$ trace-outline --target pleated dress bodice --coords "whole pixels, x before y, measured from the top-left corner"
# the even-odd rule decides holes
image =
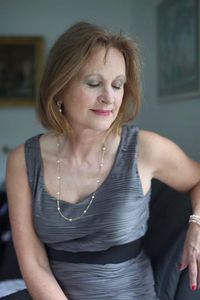
[[[99,187],[96,192],[95,199],[89,208],[86,215],[76,221],[70,222],[61,217],[57,210],[56,203],[56,198],[48,193],[45,185],[42,159],[40,145],[40,135],[33,137],[26,141],[25,146],[25,155],[29,182],[32,193],[33,205],[33,217],[35,229],[37,234],[43,243],[54,249],[74,252],[89,251],[98,251],[105,250],[113,246],[120,245],[136,240],[146,234],[149,211],[150,190],[144,195],[137,165],[138,153],[138,137],[139,129],[132,125],[127,125],[122,128],[121,139],[113,165],[107,177]],[[78,300],[104,300],[108,299],[147,300],[152,300],[157,299],[154,290],[154,281],[150,262],[143,249],[137,257],[121,263],[115,264],[97,265],[95,264],[60,262],[52,260],[50,263],[53,272],[63,290],[69,299]],[[75,204],[65,201],[60,200],[60,205],[63,215],[74,218],[80,215],[88,204],[91,198],[90,194]]]

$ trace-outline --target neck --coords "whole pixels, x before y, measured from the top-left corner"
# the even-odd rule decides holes
[[[63,146],[61,152],[63,156],[67,155],[69,161],[70,158],[71,163],[81,164],[84,160],[85,163],[86,161],[90,162],[95,161],[97,156],[102,149],[102,146],[108,143],[108,140],[110,137],[107,132],[95,132],[83,131],[85,132],[74,133],[70,134],[69,138],[67,138],[65,143],[65,138],[63,135],[61,143]]]

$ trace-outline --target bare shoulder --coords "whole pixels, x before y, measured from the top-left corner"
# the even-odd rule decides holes
[[[19,168],[17,167],[23,168],[24,165],[25,167],[25,163],[24,148],[24,144],[22,144],[18,146],[13,150],[12,150],[8,157],[7,162],[7,169],[14,169]]]
[[[156,133],[149,131],[141,130],[139,131],[138,142],[138,167],[140,171],[142,178],[142,174],[144,174],[145,181],[147,176],[150,180],[151,180],[155,171],[158,160],[157,155],[158,157],[159,153],[158,148],[159,150],[161,146],[162,147],[163,142],[163,138],[161,136]]]
[[[160,151],[159,149],[168,143],[167,139],[152,131],[140,130],[138,139],[139,147],[139,158],[147,162],[152,160],[154,156],[156,156]]]
[[[182,191],[188,191],[191,187],[195,185],[199,179],[200,164],[191,159],[178,145],[169,139],[159,135],[159,134],[152,132],[145,131],[141,131],[139,135],[139,158],[142,163],[149,169],[151,174],[153,178],[156,178],[162,181],[176,189]],[[184,173],[183,177],[179,176]]]
[[[6,184],[7,194],[9,195],[19,191],[22,187],[27,186],[28,186],[25,157],[24,152],[24,145],[20,145],[11,152],[7,160],[6,171]]]
[[[177,155],[182,153],[183,155],[183,152],[178,145],[177,145],[171,140],[154,132],[150,131],[141,130],[139,133],[139,143],[141,154],[143,154],[143,157],[147,159],[156,159],[156,161],[159,157],[163,157],[169,156],[170,152],[176,155],[177,152]]]
[[[151,131],[141,130],[139,132],[139,141],[142,145],[150,147],[154,147],[156,148],[163,145],[167,146],[165,145],[169,143],[174,143],[171,140],[159,134]]]
[[[22,144],[18,146],[13,150],[12,150],[8,157],[7,162],[7,175],[12,175],[14,176],[18,174],[21,175],[26,175],[26,170],[25,151],[25,146],[26,145]],[[52,145],[56,144],[56,140],[55,136],[51,133],[47,133],[40,136],[40,145],[42,152],[45,156],[52,152]]]
[[[7,162],[7,171],[11,170],[14,171],[19,171],[26,170],[25,151],[25,144],[22,144],[18,146],[13,150],[12,150],[8,157]],[[41,135],[40,140],[40,145],[43,150],[50,150],[51,142],[51,135],[49,133]]]
[[[150,131],[143,130],[140,130],[139,133],[138,141],[139,143],[140,149],[144,151],[148,148],[149,150],[149,146],[151,149],[154,145],[155,141],[158,137],[159,136],[155,133]]]

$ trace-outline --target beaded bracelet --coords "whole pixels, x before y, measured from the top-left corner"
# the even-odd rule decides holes
[[[190,215],[189,219],[189,223],[195,223],[199,225],[200,225],[200,216],[193,214],[194,215]]]

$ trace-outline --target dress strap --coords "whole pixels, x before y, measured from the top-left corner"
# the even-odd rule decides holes
[[[27,173],[29,184],[32,192],[33,194],[36,190],[37,185],[41,172],[41,165],[42,165],[40,148],[39,139],[41,135],[42,134],[38,135],[37,135],[27,140],[24,145],[25,160],[26,162]]]

